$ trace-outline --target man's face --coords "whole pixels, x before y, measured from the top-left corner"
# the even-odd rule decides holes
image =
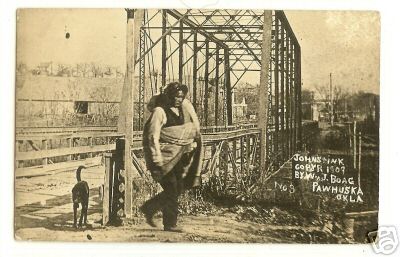
[[[184,93],[182,91],[178,91],[175,95],[172,100],[172,105],[177,108],[180,107],[181,107],[183,101],[185,97]]]

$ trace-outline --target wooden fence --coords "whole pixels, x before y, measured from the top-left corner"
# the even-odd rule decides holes
[[[61,127],[59,128],[16,128],[15,164],[17,169],[16,176],[22,176],[29,174],[34,175],[35,172],[39,174],[41,169],[46,172],[53,169],[59,169],[77,166],[72,164],[83,160],[94,161],[93,157],[100,156],[104,153],[115,149],[115,140],[124,136],[116,131],[116,127],[99,127],[69,128]],[[216,145],[213,143],[225,140],[234,141],[240,137],[257,134],[259,131],[255,124],[240,124],[231,126],[214,126],[201,129],[204,136],[204,143],[207,145]],[[142,131],[134,132],[133,150],[141,150],[142,146]],[[96,158],[98,163],[100,158]],[[237,143],[233,143],[233,147]]]

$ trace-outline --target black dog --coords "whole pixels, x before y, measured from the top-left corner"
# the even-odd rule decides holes
[[[79,204],[80,202],[82,208],[81,211],[81,215],[79,221],[79,226],[82,227],[82,219],[85,226],[87,223],[87,214],[89,198],[89,187],[87,182],[81,180],[81,170],[87,168],[84,166],[79,166],[76,172],[77,184],[73,187],[72,192],[73,209],[74,213],[74,227],[77,228],[77,209],[79,208]]]

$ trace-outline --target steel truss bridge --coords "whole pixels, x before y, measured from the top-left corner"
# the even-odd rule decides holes
[[[138,205],[138,193],[131,187],[136,173],[146,180],[146,171],[141,160],[141,131],[148,114],[146,104],[153,95],[159,94],[169,82],[176,80],[189,86],[189,97],[198,113],[204,135],[206,156],[203,167],[205,173],[216,174],[224,181],[219,184],[218,190],[225,190],[233,184],[243,187],[252,187],[252,181],[243,181],[244,175],[255,171],[258,175],[270,173],[291,158],[294,153],[304,148],[313,137],[317,130],[317,124],[301,120],[301,48],[283,11],[227,10],[150,10],[126,9],[127,18],[126,37],[126,72],[123,89],[118,126],[107,131],[80,134],[60,135],[65,137],[68,147],[56,152],[47,149],[40,149],[35,153],[17,153],[17,163],[31,159],[43,159],[43,164],[48,164],[49,158],[54,157],[60,152],[69,156],[69,160],[82,153],[102,152],[112,150],[113,154],[106,154],[105,199],[103,203],[103,222],[122,211],[127,218],[131,217],[134,210]],[[250,125],[234,124],[232,110],[232,92],[239,83],[249,78],[256,79],[258,86],[258,106],[257,123]],[[78,138],[84,138],[90,147],[82,147],[78,149],[74,142]],[[17,142],[26,140],[35,141],[21,132],[19,140],[17,130]],[[93,144],[100,137],[107,138],[101,146]],[[38,140],[43,142],[52,136],[42,134]]]
[[[125,142],[124,151],[118,154],[124,156],[123,160],[134,160],[123,163],[123,174],[126,192],[132,192],[130,181],[133,169],[143,173],[134,153],[134,130],[141,130],[147,115],[145,105],[151,96],[160,92],[171,81],[177,81],[188,85],[190,98],[194,105],[203,127],[227,127],[233,125],[232,108],[232,91],[245,76],[259,77],[258,92],[258,122],[256,128],[218,133],[215,139],[210,135],[208,143],[210,156],[209,161],[205,167],[212,172],[216,169],[234,172],[235,181],[240,181],[238,174],[243,174],[256,164],[259,173],[265,172],[289,159],[303,144],[301,110],[301,51],[300,46],[283,11],[225,10],[156,10],[152,11],[127,9],[127,69],[119,118],[118,131],[125,134]],[[128,217],[132,208],[132,193],[127,193],[124,199],[125,211]]]

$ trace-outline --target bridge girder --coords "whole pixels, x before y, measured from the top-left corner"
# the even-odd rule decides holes
[[[170,81],[178,80],[183,83],[188,84],[194,105],[199,114],[202,126],[224,126],[232,124],[232,91],[248,73],[263,73],[262,59],[268,59],[268,71],[259,84],[266,83],[264,107],[258,113],[266,113],[266,127],[274,127],[274,131],[267,136],[266,156],[270,159],[274,159],[274,153],[279,152],[284,156],[278,158],[284,159],[298,149],[301,145],[301,74],[300,45],[283,11],[270,11],[271,23],[265,23],[265,11],[241,10],[156,10],[147,12],[140,29],[142,39],[135,64],[139,63],[140,81],[138,87],[139,99],[134,99],[135,107],[139,114],[140,121],[133,124],[139,124],[134,130],[141,130],[145,120],[149,114],[145,110],[145,105],[149,97],[149,83],[151,87],[151,93],[158,93]],[[270,44],[270,53],[262,53],[266,35]],[[264,26],[269,26],[269,33],[265,34]],[[161,51],[160,55],[154,54]],[[178,68],[174,67],[178,63]]]

